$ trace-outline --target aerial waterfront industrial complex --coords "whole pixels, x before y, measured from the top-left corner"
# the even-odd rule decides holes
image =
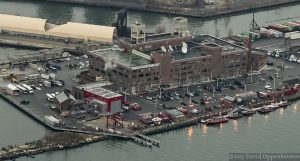
[[[66,141],[54,144],[44,140],[42,145],[35,142],[22,146],[3,148],[0,152],[0,160],[15,158],[21,156],[29,156],[48,151],[75,147],[108,138],[116,138],[129,139],[147,147],[159,146],[160,141],[144,135],[166,131],[198,123],[213,125],[226,122],[230,119],[236,119],[257,113],[266,114],[280,108],[287,108],[291,101],[299,99],[300,95],[298,90],[300,84],[298,66],[298,44],[300,25],[298,21],[258,28],[231,38],[219,38],[208,34],[192,35],[188,30],[188,20],[183,17],[174,17],[169,33],[150,33],[146,25],[140,22],[135,22],[127,27],[126,13],[123,11],[118,14],[118,21],[112,26],[103,26],[69,22],[65,24],[50,24],[46,19],[42,19],[0,14],[0,38],[2,44],[20,46],[24,43],[28,46],[43,48],[46,46],[47,50],[40,50],[32,56],[17,55],[1,62],[2,87],[1,96],[14,105],[46,126],[54,130],[78,133],[78,139],[71,143]],[[288,41],[290,45],[288,49],[273,47],[277,50],[260,48],[265,42],[274,41]],[[284,40],[283,35],[289,35]],[[290,76],[291,71],[294,76]]]

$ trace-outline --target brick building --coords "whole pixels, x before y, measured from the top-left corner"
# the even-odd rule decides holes
[[[262,51],[250,51],[246,48],[234,44],[219,38],[208,35],[202,35],[195,38],[183,37],[179,37],[169,34],[164,34],[146,38],[145,42],[135,44],[124,39],[119,42],[119,47],[90,51],[90,68],[89,72],[94,76],[101,76],[107,78],[116,84],[120,89],[132,93],[138,93],[156,88],[160,85],[169,86],[175,86],[190,83],[202,82],[211,80],[215,77],[227,78],[240,76],[248,72],[249,64],[251,62],[253,70],[258,70],[266,65],[266,54]]]

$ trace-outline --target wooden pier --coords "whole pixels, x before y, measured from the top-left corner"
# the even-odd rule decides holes
[[[152,143],[145,140],[139,138],[135,136],[134,136],[129,137],[135,142],[141,145],[146,146],[152,148]]]
[[[153,138],[151,138],[142,134],[137,134],[136,136],[142,139],[151,143],[156,146],[159,146],[160,145],[160,141]]]

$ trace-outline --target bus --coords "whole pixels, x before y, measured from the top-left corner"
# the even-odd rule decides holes
[[[54,102],[54,98],[51,94],[47,93],[46,92],[47,99],[48,101],[53,102]]]
[[[24,94],[28,93],[28,90],[27,89],[20,85],[16,85],[17,88],[21,90]]]
[[[29,92],[29,93],[33,94],[31,93],[34,93],[33,89],[29,86],[25,84],[22,84],[22,86],[26,88]]]

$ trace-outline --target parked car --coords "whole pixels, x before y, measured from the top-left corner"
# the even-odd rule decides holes
[[[270,90],[272,90],[272,87],[269,85],[265,85],[265,89]]]
[[[130,106],[130,109],[135,110],[141,110],[143,108],[137,103],[134,103],[130,104],[129,108]]]
[[[29,104],[29,100],[23,100],[19,103],[24,104]]]
[[[181,105],[186,106],[187,106],[187,103],[183,102],[180,102]]]

